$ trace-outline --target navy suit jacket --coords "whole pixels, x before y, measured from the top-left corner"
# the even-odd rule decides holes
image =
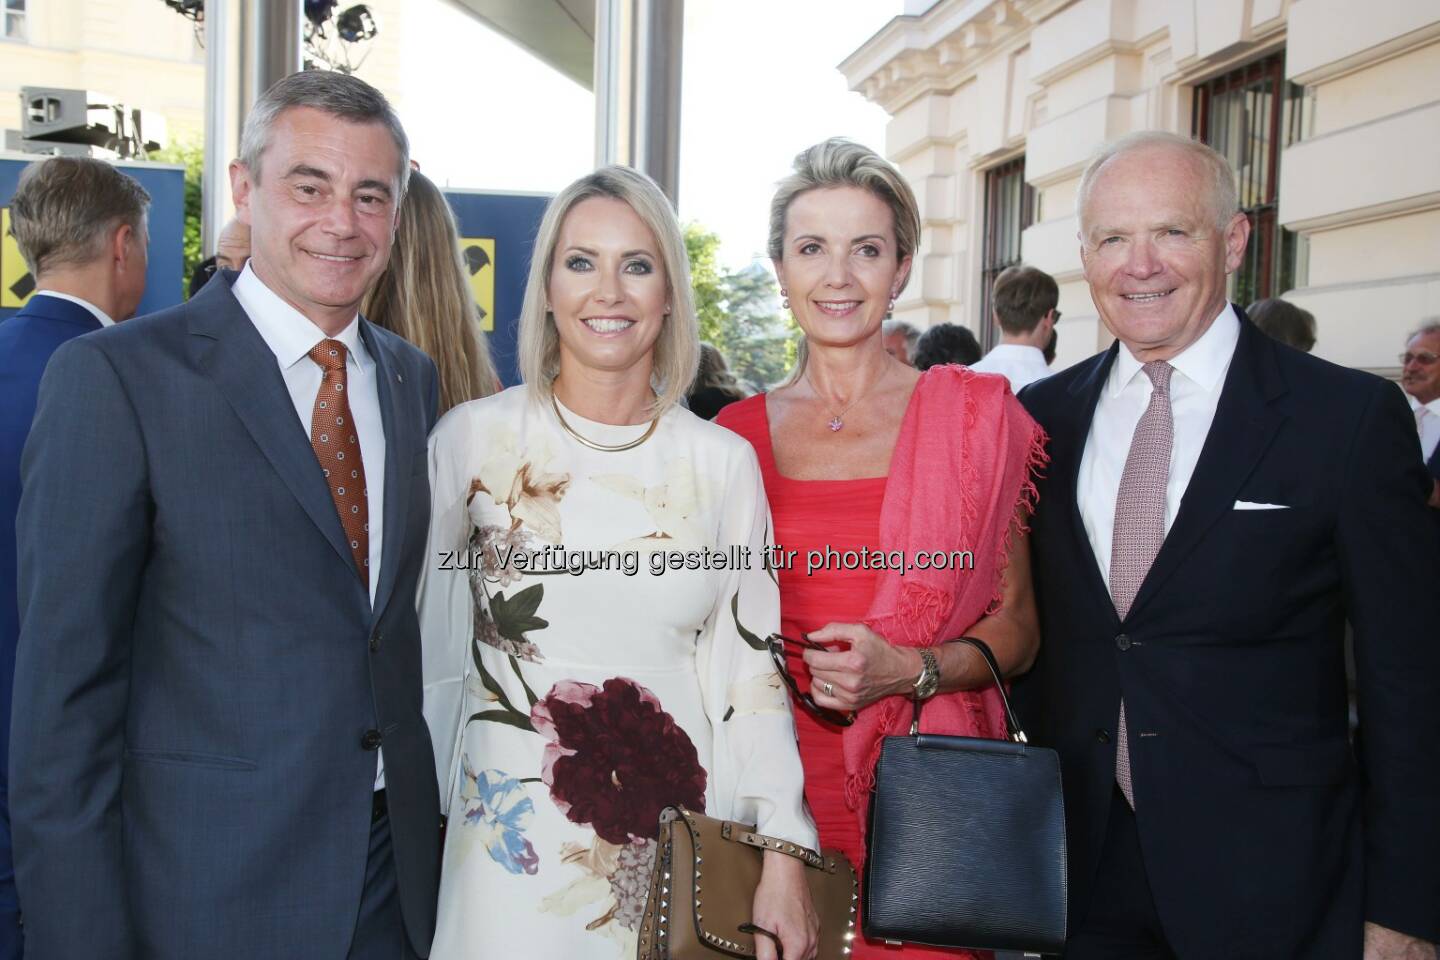
[[[0,324],[0,960],[14,960],[22,955],[11,851],[8,792],[9,721],[18,624],[15,521],[20,498],[20,458],[32,425],[40,379],[52,354],[64,342],[102,327],[100,322],[88,309],[65,299],[41,295],[30,298],[24,309]]]
[[[183,305],[78,339],[57,351],[42,382],[34,428],[23,459],[24,490],[18,517],[20,632],[12,738],[11,797],[17,881],[31,960],[345,957],[352,941],[366,871],[377,739],[382,742],[400,906],[412,948],[425,957],[433,930],[439,867],[439,800],[430,738],[423,718],[419,634],[413,599],[430,517],[425,445],[438,403],[435,367],[418,349],[362,320],[361,333],[374,360],[386,447],[384,466],[383,554],[374,605],[356,569],[326,482],[272,354],[231,293],[229,273]]]
[[[1172,527],[1127,617],[1117,617],[1076,505],[1078,473],[1096,405],[1119,346],[1025,389],[1020,399],[1050,435],[1050,458],[1030,536],[1043,639],[1036,664],[1014,689],[1033,740],[1060,751],[1066,796],[1072,932],[1086,913],[1114,788],[1115,730],[1122,693],[1126,705],[1137,824],[1150,885],[1164,929],[1180,958],[1358,958],[1364,919],[1435,941],[1440,933],[1440,652],[1430,599],[1440,578],[1440,544],[1426,534],[1429,479],[1415,453],[1415,422],[1395,385],[1283,347],[1258,331],[1242,314],[1240,337],[1203,450]],[[1353,623],[1361,734],[1354,750],[1348,740],[1343,636],[1347,617]],[[1284,505],[1287,509],[1233,509],[1241,501]]]

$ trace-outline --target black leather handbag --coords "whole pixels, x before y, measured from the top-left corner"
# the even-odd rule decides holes
[[[1030,746],[1010,705],[993,654],[982,640],[961,638],[983,655],[1004,703],[1008,740],[998,740],[919,733],[922,702],[917,700],[910,735],[885,737],[870,798],[862,904],[862,931],[868,938],[937,946],[1058,954],[1064,946],[1067,907],[1065,827],[1059,760],[1056,751]]]

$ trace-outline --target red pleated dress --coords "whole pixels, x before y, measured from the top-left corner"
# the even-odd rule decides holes
[[[840,480],[796,480],[781,475],[775,465],[764,394],[726,406],[714,421],[745,437],[756,450],[773,519],[775,543],[781,548],[779,555],[791,560],[778,568],[783,634],[793,639],[833,622],[858,623],[870,609],[879,570],[847,569],[834,559],[862,548],[880,550],[880,515],[887,477]],[[821,722],[796,703],[794,713],[805,780],[805,793],[824,847],[838,848],[859,868],[865,856],[856,813],[844,801],[845,774],[840,728]],[[851,957],[857,960],[984,957],[988,954],[913,946],[895,947],[857,937]],[[797,650],[787,648],[787,662],[803,691],[809,688],[810,675]]]

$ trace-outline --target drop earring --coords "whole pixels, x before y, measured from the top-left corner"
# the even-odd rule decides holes
[[[790,310],[790,302],[788,298],[788,291],[783,287],[781,287],[780,291],[782,298],[782,309],[786,310]]]

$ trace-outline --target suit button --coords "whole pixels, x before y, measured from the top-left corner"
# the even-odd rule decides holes
[[[371,636],[369,642],[369,649],[373,652],[377,651],[383,637],[380,631],[376,630]]]
[[[1095,737],[1098,742],[1102,744],[1107,744],[1111,741],[1111,737],[1108,731],[1102,728],[1100,728],[1095,731]]]
[[[381,744],[382,740],[380,732],[374,729],[369,729],[363,735],[361,741],[362,748],[368,751],[378,749]]]
[[[1127,635],[1122,633],[1115,638],[1115,642],[1118,649],[1122,651],[1128,650],[1131,646],[1131,640]]]

